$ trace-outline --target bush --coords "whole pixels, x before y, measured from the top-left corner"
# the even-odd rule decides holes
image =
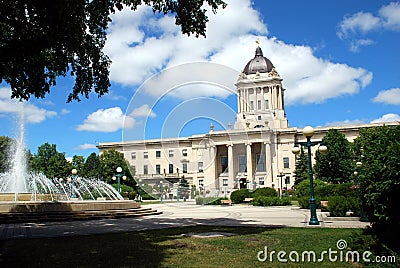
[[[133,188],[133,187],[125,185],[126,184],[120,184],[121,195],[125,198],[134,199],[136,195],[135,191]],[[118,190],[118,184],[112,184],[113,187],[117,190]],[[131,193],[135,193],[135,194],[132,195]]]
[[[267,187],[263,188],[259,188],[255,190],[252,194],[253,197],[255,198],[261,196],[277,197],[278,195],[277,191],[275,189]]]
[[[196,200],[196,205],[221,205],[221,200],[226,199],[228,198],[224,198],[206,197],[197,197]]]
[[[232,192],[230,197],[233,203],[241,203],[245,200],[244,199],[252,196],[248,189],[241,189]]]
[[[327,208],[330,213],[330,216],[335,216],[342,217],[346,216],[346,212],[349,210],[351,206],[347,198],[343,196],[332,196],[328,198],[328,206]]]
[[[310,207],[310,201],[309,203],[310,196],[304,196],[297,199],[299,203],[299,206],[303,209],[309,209]],[[316,208],[321,208],[321,199],[318,197],[316,197]]]
[[[258,196],[254,198],[253,203],[254,206],[282,206],[291,205],[291,201],[290,198],[280,198],[276,196],[273,197],[269,196]]]

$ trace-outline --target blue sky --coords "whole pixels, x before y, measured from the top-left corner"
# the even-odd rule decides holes
[[[180,137],[208,132],[210,122],[218,129],[227,128],[229,122],[233,125],[237,106],[233,88],[239,73],[254,55],[257,39],[265,56],[271,60],[278,72],[284,80],[286,111],[290,126],[303,127],[307,125],[322,126],[391,121],[400,121],[400,54],[397,47],[400,42],[400,2],[390,1],[311,1],[231,0],[225,10],[220,10],[216,16],[210,14],[206,39],[183,36],[174,24],[174,17],[153,15],[150,8],[141,7],[135,12],[124,10],[113,16],[105,49],[112,60],[110,94],[99,99],[94,95],[80,102],[66,103],[67,97],[73,86],[74,78],[59,78],[57,85],[45,99],[32,99],[25,104],[26,130],[26,144],[33,153],[37,153],[37,147],[46,142],[57,144],[57,148],[67,156],[80,155],[86,156],[97,151],[95,147],[98,142],[118,141],[131,139]],[[0,86],[0,135],[15,137],[18,104],[9,100],[9,86],[3,82]]]

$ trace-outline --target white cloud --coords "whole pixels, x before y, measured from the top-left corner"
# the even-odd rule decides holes
[[[133,110],[130,115],[132,117],[156,117],[156,115],[147,104],[145,104],[140,107]]]
[[[361,46],[365,46],[375,44],[371,39],[359,38],[360,35],[363,36],[373,31],[382,30],[396,31],[400,31],[400,2],[392,2],[387,5],[380,8],[377,15],[375,15],[369,12],[359,12],[355,14],[351,15],[346,15],[343,19],[338,26],[337,36],[342,39],[350,39],[350,50],[354,52],[358,52]]]
[[[371,121],[371,123],[377,123],[394,122],[400,122],[400,115],[392,113],[390,113],[382,116],[382,117]]]
[[[63,108],[61,111],[62,116],[63,115],[71,113],[71,111],[67,109]]]
[[[319,102],[346,94],[355,94],[371,82],[372,74],[366,70],[317,58],[310,47],[287,44],[273,37],[268,39],[265,35],[269,32],[258,11],[252,8],[250,0],[244,1],[229,1],[226,9],[218,11],[217,15],[209,14],[210,21],[207,26],[207,38],[186,37],[180,33],[180,28],[175,25],[173,17],[167,16],[156,18],[149,8],[141,7],[135,12],[124,10],[114,15],[113,20],[105,47],[105,51],[113,60],[110,77],[112,81],[127,86],[136,86],[147,79],[146,84],[141,90],[147,94],[154,97],[161,96],[169,90],[173,89],[168,95],[182,99],[197,97],[214,96],[224,98],[233,92],[238,73],[253,56],[256,47],[255,40],[260,39],[264,55],[270,59],[283,79],[286,90],[287,104]],[[204,62],[210,62],[227,67],[219,70],[198,67]],[[367,45],[368,41],[363,41],[359,45]],[[162,70],[166,70],[157,75],[150,77]],[[176,72],[170,72],[169,69],[180,70]],[[220,72],[228,69],[232,71],[224,73]]]
[[[87,116],[83,123],[76,128],[79,131],[104,132],[114,132],[120,129],[125,128],[132,128],[135,123],[135,119],[129,116],[125,116],[122,111],[120,107],[114,107],[112,108],[104,109],[100,109],[94,112]]]
[[[40,123],[49,118],[56,116],[57,114],[56,112],[47,110],[36,106],[28,102],[21,102],[17,100],[11,98],[10,88],[4,87],[0,87],[0,114],[4,113],[8,113],[21,114],[22,104],[24,108],[23,110],[25,122],[30,123]]]
[[[375,102],[383,103],[387,104],[400,105],[400,88],[392,88],[394,89],[384,90],[379,92],[377,96],[372,100]]]
[[[361,120],[357,119],[353,120],[347,120],[349,119],[342,121],[335,121],[326,123],[325,126],[343,126],[352,125],[365,124],[365,122]]]
[[[381,16],[382,20],[383,27],[389,29],[398,31],[399,29],[400,31],[400,3],[398,2],[393,2],[383,7],[379,10],[379,15]]]
[[[349,15],[345,16],[343,20],[339,24],[339,30],[337,33],[339,37],[343,39],[348,37],[349,35],[359,33],[365,33],[370,31],[375,30],[381,26],[381,22],[379,17],[375,17],[374,15],[370,13],[359,12],[355,14],[350,16]]]
[[[94,144],[86,144],[88,143],[84,144],[78,146],[73,149],[77,150],[81,150],[94,149],[96,148],[96,145]]]

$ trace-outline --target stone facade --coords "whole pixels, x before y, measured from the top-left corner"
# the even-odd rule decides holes
[[[135,171],[135,177],[151,183],[156,183],[161,180],[166,180],[173,183],[183,176],[200,191],[211,196],[226,196],[236,189],[243,188],[255,189],[261,187],[273,187],[280,192],[287,186],[289,190],[294,182],[293,174],[297,157],[291,151],[296,141],[305,141],[302,130],[295,127],[289,127],[284,108],[284,90],[281,78],[270,61],[262,55],[261,47],[256,49],[256,56],[248,63],[236,82],[238,105],[238,111],[234,128],[223,131],[214,131],[211,125],[209,133],[182,138],[116,142],[100,143],[98,146],[100,153],[105,150],[114,149],[122,152]],[[328,130],[332,128],[337,129],[345,135],[349,141],[353,141],[358,135],[360,128],[371,127],[379,124],[359,125],[315,128],[314,140],[321,140]],[[277,176],[282,172],[283,178]],[[285,185],[285,178],[289,184]]]

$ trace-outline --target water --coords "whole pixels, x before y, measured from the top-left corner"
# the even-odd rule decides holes
[[[15,202],[19,193],[30,193],[32,201],[46,201],[77,200],[95,200],[98,198],[117,200],[123,200],[123,197],[110,185],[98,179],[92,179],[84,178],[74,175],[64,178],[47,178],[44,174],[35,172],[28,172],[25,147],[24,103],[20,103],[19,106],[20,107],[18,124],[18,134],[12,149],[11,162],[11,166],[10,170],[4,173],[0,173],[0,193],[15,193]]]

